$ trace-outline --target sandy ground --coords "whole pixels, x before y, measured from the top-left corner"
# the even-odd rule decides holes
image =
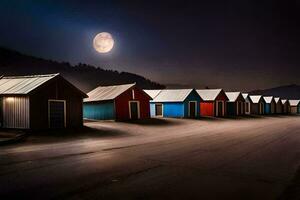
[[[52,133],[42,134],[31,136],[26,142],[14,145],[0,147],[0,199],[22,198],[41,199],[189,199],[258,199],[299,198],[297,189],[298,185],[300,158],[300,116],[277,116],[271,117],[232,119],[204,119],[200,120],[184,119],[154,119],[137,123],[105,122],[87,122],[85,130],[75,134],[69,133],[64,135]]]

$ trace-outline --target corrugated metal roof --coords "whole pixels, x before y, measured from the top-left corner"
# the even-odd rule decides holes
[[[235,102],[238,98],[240,94],[241,96],[241,92],[225,92],[225,93],[229,100],[228,102]]]
[[[247,93],[242,93],[242,95],[246,101],[247,97],[248,99],[249,94]]]
[[[271,103],[274,98],[273,96],[267,96],[263,97],[266,103]]]
[[[112,100],[119,96],[121,94],[136,85],[135,84],[135,83],[131,84],[118,85],[110,86],[100,86],[91,91],[87,94],[89,97],[84,99],[84,102],[103,101],[108,100]]]
[[[46,75],[42,75],[22,76],[5,76],[0,79],[0,94],[4,95],[11,94],[28,94],[35,89],[51,79],[59,75],[60,74],[48,74]]]
[[[290,105],[293,106],[298,106],[300,102],[300,100],[289,100]]]
[[[153,99],[163,90],[144,90],[145,94],[146,93]]]
[[[282,101],[282,104],[284,104],[289,100],[285,99],[280,100]]]
[[[279,97],[275,97],[274,99],[276,103],[280,102],[281,100],[281,98]]]
[[[183,102],[193,90],[194,89],[164,89],[166,90],[161,90],[158,95],[154,98],[153,99],[151,102]]]
[[[214,101],[220,93],[223,90],[221,89],[200,89],[202,90],[198,89],[200,90],[196,90],[200,97],[205,101]]]
[[[249,97],[253,103],[260,103],[258,102],[262,99],[262,95],[249,95]]]

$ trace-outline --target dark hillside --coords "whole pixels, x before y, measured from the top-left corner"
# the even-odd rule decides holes
[[[154,82],[141,76],[131,73],[125,72],[121,72],[110,70],[105,70],[99,67],[95,67],[90,65],[80,64],[73,66],[66,62],[59,62],[38,58],[31,56],[25,55],[15,51],[4,48],[0,48],[0,75],[28,75],[37,74],[58,73],[62,74],[66,78],[75,85],[83,91],[87,92],[91,90],[100,85],[108,85],[130,83],[136,82],[141,88],[150,89],[164,88],[164,86],[160,84]]]

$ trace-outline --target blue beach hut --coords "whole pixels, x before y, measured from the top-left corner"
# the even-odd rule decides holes
[[[266,103],[265,102],[264,111],[265,113],[263,114],[274,114],[276,109],[276,104],[275,100],[273,96],[265,96],[263,97]]]
[[[201,98],[198,94],[195,89],[167,89],[163,90],[144,90],[153,100],[150,101],[150,113],[151,117],[180,117],[178,118],[188,117],[193,118],[199,116],[200,110],[200,104]]]

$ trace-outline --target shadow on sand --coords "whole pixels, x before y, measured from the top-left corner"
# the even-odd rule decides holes
[[[257,119],[274,118],[284,118],[296,116],[297,118],[297,115],[281,114],[266,114],[264,115],[251,115],[235,116],[228,116],[224,117],[227,119],[242,120],[253,119]]]
[[[290,200],[296,199],[294,200],[299,199],[300,195],[300,189],[299,191],[300,181],[300,167],[299,165],[298,169],[295,174],[289,185],[288,185],[278,199],[279,200],[283,200],[292,199]]]
[[[131,135],[121,130],[102,128],[96,128],[84,126],[83,127],[74,129],[63,129],[51,130],[33,131],[29,132],[30,135],[39,136],[49,136],[55,138],[92,138],[111,137],[123,137]]]
[[[239,120],[243,120],[256,119],[262,119],[266,117],[267,116],[261,115],[244,115],[240,116],[226,116],[225,119]]]
[[[211,117],[199,116],[201,117],[193,118],[188,118],[194,120],[211,121],[221,121],[225,119],[224,117]]]
[[[269,115],[264,115],[265,117],[269,117],[280,118],[284,118],[292,116],[291,115],[277,114],[271,114]]]
[[[126,121],[122,121],[122,123],[134,124],[138,125],[147,126],[163,126],[178,125],[182,123],[180,120],[182,118],[172,118],[174,119],[168,118],[151,118],[147,119],[134,120]]]

